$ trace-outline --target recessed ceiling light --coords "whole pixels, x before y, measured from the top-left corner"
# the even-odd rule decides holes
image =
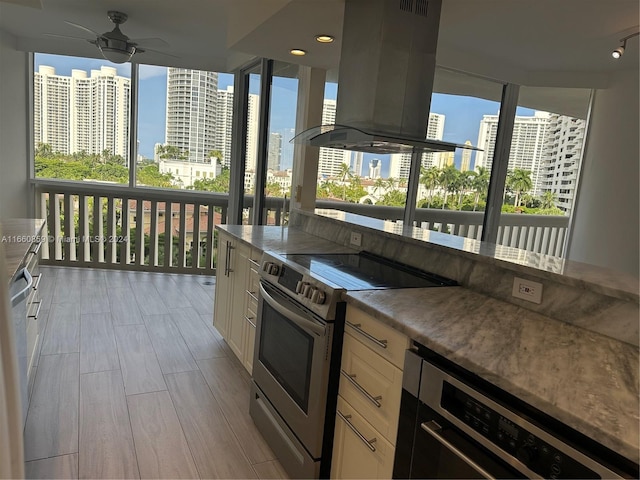
[[[305,50],[301,49],[291,49],[290,52],[290,54],[297,56],[302,56],[306,55],[307,52]]]
[[[322,43],[331,43],[334,41],[334,37],[330,35],[322,34],[320,35],[316,35],[315,38],[317,42]]]

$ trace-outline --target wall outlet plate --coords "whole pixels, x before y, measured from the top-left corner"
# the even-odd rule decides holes
[[[542,283],[532,281],[517,277],[514,277],[512,296],[523,300],[538,304],[541,303],[543,287]]]
[[[351,232],[350,240],[350,244],[353,246],[358,246],[358,247],[362,245],[362,234],[359,232]]]

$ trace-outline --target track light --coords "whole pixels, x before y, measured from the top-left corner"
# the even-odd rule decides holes
[[[614,49],[611,54],[614,59],[618,59],[622,57],[625,51],[627,40],[633,37],[640,35],[640,31],[629,35],[620,39],[621,45]]]
[[[613,50],[612,55],[612,56],[614,59],[618,59],[623,55],[625,50],[626,42],[624,42],[623,45],[620,46]]]

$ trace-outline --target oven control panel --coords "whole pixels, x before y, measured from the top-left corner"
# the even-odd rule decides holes
[[[276,255],[264,253],[260,271],[261,277],[287,295],[326,320],[334,320],[335,314],[336,302],[340,300],[340,291],[329,286],[280,259]]]
[[[545,478],[571,478],[600,479],[599,475],[567,455],[559,451],[542,439],[531,433],[511,419],[504,416],[493,410],[466,393],[445,381],[442,392],[441,406],[457,418],[509,455],[517,459],[529,469]]]

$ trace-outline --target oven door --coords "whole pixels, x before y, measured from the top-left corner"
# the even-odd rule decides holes
[[[505,462],[494,455],[426,405],[420,401],[418,412],[418,419],[416,427],[414,448],[411,457],[411,478],[466,479],[502,478],[506,479],[527,477]]]
[[[253,371],[253,379],[278,413],[309,452],[312,457],[317,459],[321,457],[323,433],[331,352],[333,325],[324,321],[285,295],[265,281],[261,280]]]

